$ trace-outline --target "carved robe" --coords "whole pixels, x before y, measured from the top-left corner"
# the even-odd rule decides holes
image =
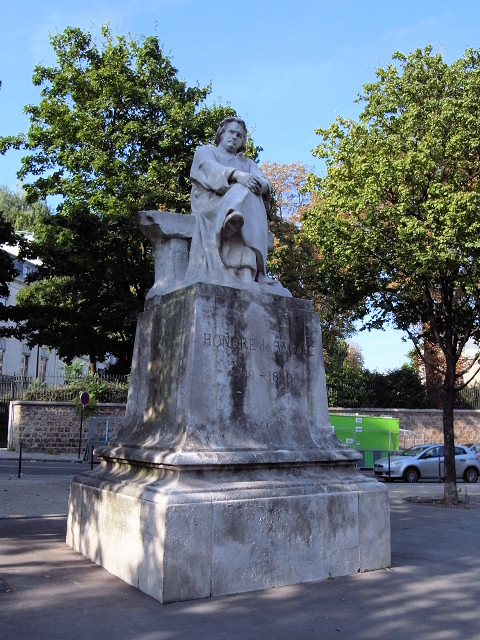
[[[257,271],[257,277],[265,274],[268,240],[268,233],[265,204],[262,196],[256,195],[239,183],[229,183],[235,170],[247,172],[263,177],[256,163],[246,157],[241,153],[234,155],[219,147],[207,145],[198,148],[195,154],[190,174],[192,182],[191,199],[192,213],[196,216],[197,222],[192,241],[186,281],[203,280],[225,284],[236,278],[235,269],[249,267]],[[233,211],[239,211],[244,219],[244,226],[230,238],[222,238],[222,229],[226,216]],[[269,202],[269,194],[265,194],[265,202]]]

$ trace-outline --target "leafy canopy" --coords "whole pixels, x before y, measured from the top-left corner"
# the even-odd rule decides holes
[[[398,63],[377,71],[377,82],[366,85],[358,100],[366,104],[358,122],[339,118],[327,129],[317,130],[323,140],[314,153],[327,161],[327,174],[316,181],[319,204],[307,214],[306,229],[322,254],[321,270],[326,290],[342,289],[342,305],[353,307],[354,302],[363,302],[359,315],[370,312],[374,315],[368,326],[381,326],[387,320],[408,333],[416,343],[424,337],[439,344],[443,351],[453,349],[452,354],[457,361],[468,337],[480,340],[480,184],[480,51],[468,50],[464,57],[449,66],[428,47],[405,56],[397,52],[392,58]]]
[[[269,229],[274,235],[274,247],[268,258],[268,268],[270,273],[279,279],[295,298],[304,298],[313,300],[320,317],[322,325],[322,337],[327,369],[329,365],[329,353],[335,351],[337,340],[353,331],[353,326],[347,314],[340,314],[337,309],[335,299],[321,294],[318,279],[318,252],[315,246],[306,235],[303,226],[303,219],[306,212],[312,205],[311,193],[307,189],[307,179],[311,168],[300,162],[288,164],[280,164],[272,162],[265,162],[259,167],[270,183],[272,190],[271,206],[268,215]]]
[[[50,212],[46,204],[42,201],[31,204],[27,202],[25,191],[13,191],[4,186],[0,188],[0,211],[5,221],[9,222],[13,227],[15,231],[31,231],[34,227],[37,221]]]
[[[189,171],[195,147],[212,140],[219,121],[234,112],[229,106],[203,105],[211,87],[188,87],[162,51],[157,37],[151,36],[141,40],[113,35],[108,27],[102,27],[102,43],[98,46],[90,32],[70,27],[50,38],[56,57],[56,66],[36,66],[32,82],[42,87],[40,103],[24,108],[30,119],[29,133],[0,139],[0,152],[16,147],[26,150],[19,173],[29,203],[56,195],[60,201],[55,216],[47,212],[34,228],[36,244],[30,248],[30,254],[40,258],[43,264],[30,287],[23,290],[13,316],[30,343],[54,346],[67,361],[87,353],[93,363],[110,353],[118,357],[122,370],[128,370],[133,346],[136,319],[152,281],[151,256],[138,229],[137,212],[144,209],[160,209],[187,212],[189,208]],[[258,150],[249,142],[252,154]]]
[[[33,182],[23,184],[30,198],[58,195],[62,197],[61,211],[85,203],[91,212],[101,215],[119,215],[134,208],[148,209],[159,205],[177,211],[188,211],[188,174],[194,149],[200,143],[212,138],[219,119],[233,110],[223,107],[200,107],[210,91],[210,87],[189,87],[178,78],[176,69],[162,51],[157,37],[151,36],[141,41],[120,36],[114,37],[107,26],[102,28],[103,45],[100,49],[90,33],[72,27],[51,37],[51,44],[58,60],[55,67],[35,66],[33,83],[42,87],[40,104],[25,107],[31,123],[28,135],[4,139],[3,146],[21,146],[30,152],[23,158],[19,177],[37,176]]]
[[[6,299],[9,297],[9,285],[18,274],[12,255],[2,248],[0,251],[0,297]],[[3,209],[0,200],[0,245],[8,245],[13,246],[17,244],[18,240],[12,225],[8,221]],[[8,314],[5,305],[0,303],[0,321],[4,321],[8,320]]]
[[[462,58],[449,65],[429,47],[404,55],[397,52],[386,69],[377,69],[377,81],[366,85],[358,100],[365,106],[357,121],[338,118],[329,128],[316,131],[323,138],[315,153],[326,160],[327,173],[317,180],[318,205],[307,214],[306,228],[310,239],[316,243],[321,253],[321,274],[325,291],[340,291],[339,301],[345,307],[360,304],[361,314],[372,313],[371,326],[379,326],[388,321],[408,333],[419,349],[423,340],[439,346],[444,356],[443,383],[444,437],[447,457],[445,493],[448,498],[456,497],[450,490],[455,483],[453,449],[453,393],[460,387],[463,373],[457,366],[467,339],[480,340],[480,50],[468,49]]]

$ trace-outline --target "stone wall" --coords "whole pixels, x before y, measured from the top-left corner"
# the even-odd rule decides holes
[[[21,439],[25,451],[35,451],[49,453],[73,453],[78,452],[80,419],[72,403],[62,403],[23,401],[11,401],[10,406],[8,436],[8,449],[17,450]],[[331,407],[328,413],[345,414],[358,414],[364,416],[387,416],[399,419],[400,435],[400,447],[404,448],[426,442],[443,442],[442,412],[437,410],[393,409],[354,409]],[[480,410],[457,410],[455,414],[455,438],[457,443],[480,442]],[[109,419],[109,440],[114,438],[124,417],[125,404],[99,404],[95,417]],[[88,418],[84,418],[82,427],[82,452],[86,445],[88,433]]]
[[[358,409],[336,408],[329,408],[329,414],[358,414],[363,416],[399,418],[400,438],[400,448],[406,448],[418,444],[443,442],[442,410],[429,409],[372,409],[364,408]],[[480,410],[456,410],[454,414],[454,420],[455,440],[458,444],[480,442]]]
[[[78,451],[80,426],[80,416],[76,412],[73,403],[61,402],[11,401],[9,410],[8,449],[17,451],[21,440],[25,452],[39,452],[56,454],[61,453],[74,453]],[[109,419],[109,438],[114,438],[119,428],[125,412],[125,404],[111,404],[98,404],[94,417],[103,417]],[[87,444],[89,419],[85,416],[82,421],[82,454]]]

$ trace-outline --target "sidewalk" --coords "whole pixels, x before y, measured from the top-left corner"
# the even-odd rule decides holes
[[[72,462],[78,460],[78,453],[70,453],[48,454],[40,452],[28,452],[22,451],[22,461],[33,461],[31,460],[46,462]],[[19,457],[19,451],[10,451],[6,449],[0,449],[0,461],[5,460],[14,460],[18,461]],[[81,449],[81,458],[83,458],[84,452],[84,448]]]
[[[16,464],[9,465],[11,470],[10,475],[0,475],[0,533],[2,529],[1,518],[10,517],[31,517],[35,518],[57,514],[65,515],[67,509],[70,481],[73,476],[90,468],[90,464],[78,459],[78,454],[62,454],[56,456],[36,453],[22,455],[21,479],[18,479],[18,452],[8,452],[3,449],[0,453],[0,466],[5,460]],[[71,474],[63,476],[45,475],[45,467],[52,467],[52,462],[56,468],[57,464],[71,466]],[[41,476],[25,464],[27,462],[34,462],[42,472]]]
[[[20,478],[2,476],[0,480],[0,637],[27,640],[82,640],[96,637],[119,640],[299,640],[319,639],[370,640],[375,637],[393,640],[477,640],[480,636],[480,543],[480,508],[448,508],[402,501],[404,497],[442,496],[444,487],[439,483],[388,484],[391,506],[392,568],[345,577],[245,594],[167,605],[161,605],[65,546],[66,510],[70,478],[28,475]],[[17,496],[17,514],[8,516],[4,510],[4,498],[7,493]],[[466,486],[469,496],[480,496],[480,482],[474,485],[458,484],[463,496]],[[31,491],[20,500],[21,489]],[[77,466],[84,472],[87,462]]]

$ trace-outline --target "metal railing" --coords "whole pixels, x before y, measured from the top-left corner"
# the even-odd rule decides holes
[[[110,375],[102,373],[73,378],[65,378],[60,375],[48,376],[42,382],[31,377],[13,376],[0,376],[0,404],[15,400],[60,401],[69,402],[77,400],[82,391],[94,392],[97,402],[125,403],[127,399],[129,376]],[[364,386],[342,385],[327,385],[328,404],[332,407],[341,407],[358,408],[363,407],[382,408],[442,409],[442,389],[429,389],[425,387],[412,393],[397,394],[379,384]],[[455,409],[480,409],[480,387],[467,387],[455,395]]]
[[[96,374],[72,378],[66,378],[60,375],[48,376],[42,381],[31,377],[11,376],[0,376],[0,402],[4,403],[13,400],[24,400],[70,402],[77,400],[81,392],[86,391],[94,394],[97,402],[116,403],[126,403],[129,376],[111,376],[104,374]]]
[[[332,407],[344,407],[355,408],[366,407],[373,408],[442,409],[443,403],[442,389],[424,387],[411,393],[402,393],[389,390],[380,384],[378,385],[359,386],[345,385],[327,385],[328,404]],[[455,409],[480,409],[480,387],[466,387],[455,394]]]

